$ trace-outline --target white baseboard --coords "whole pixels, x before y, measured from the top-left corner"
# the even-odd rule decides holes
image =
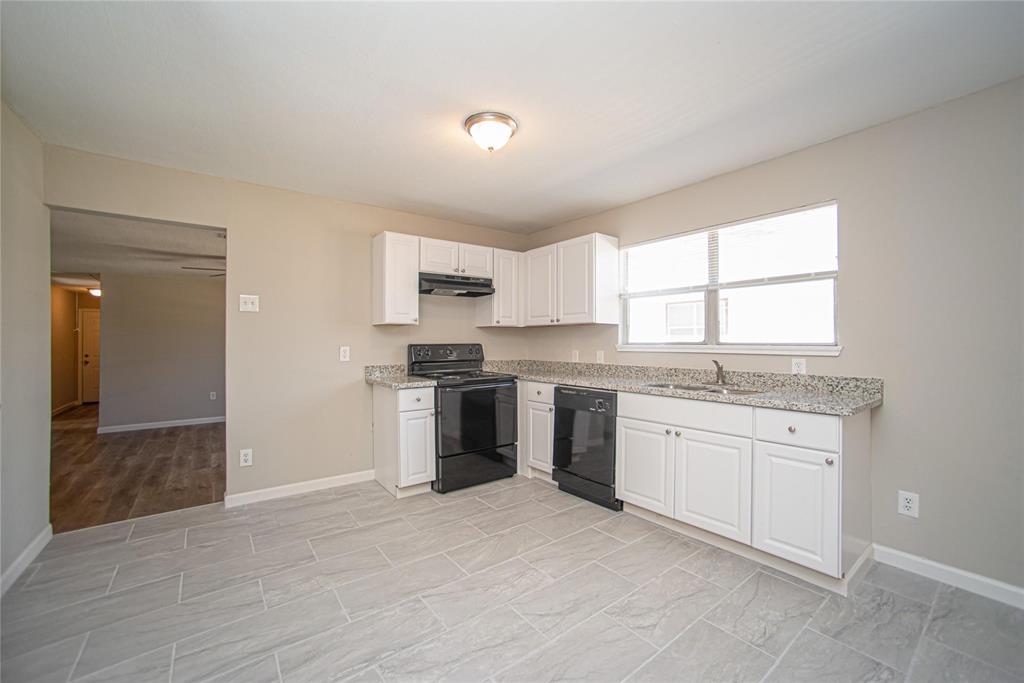
[[[989,598],[1024,610],[1024,588],[968,571],[960,569],[882,545],[874,544],[874,559],[878,562],[909,571]]]
[[[81,405],[81,402],[77,400],[74,400],[56,408],[51,411],[51,417],[55,417],[57,415],[73,408]]]
[[[225,416],[217,416],[215,417],[194,418],[186,419],[161,421],[142,423],[113,425],[98,427],[96,431],[100,434],[153,429],[171,427],[206,424],[220,423],[225,422]]]
[[[280,498],[335,487],[374,480],[374,469],[300,482],[235,494],[226,495],[224,502],[225,508],[232,508],[247,504]]]
[[[25,570],[35,559],[52,538],[52,525],[48,525],[36,536],[3,573],[0,579],[0,594],[6,593],[9,588],[13,585]]]

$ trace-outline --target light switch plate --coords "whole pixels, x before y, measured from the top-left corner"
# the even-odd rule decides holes
[[[241,294],[239,297],[239,312],[259,312],[259,295],[249,295]]]

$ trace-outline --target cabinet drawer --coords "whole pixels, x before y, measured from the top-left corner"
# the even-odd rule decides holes
[[[426,387],[428,388],[404,389],[398,391],[398,399],[399,411],[401,412],[434,408],[434,388]]]
[[[839,452],[840,435],[839,431],[840,419],[835,416],[814,414],[780,410],[758,408],[755,412],[755,438],[760,441],[765,441],[833,452]]]
[[[752,407],[711,402],[620,392],[618,399],[618,416],[663,423],[675,426],[746,437],[752,436],[753,428]]]
[[[531,382],[525,382],[526,392],[526,398],[531,401],[548,404],[553,404],[554,389],[554,385],[545,383]]]

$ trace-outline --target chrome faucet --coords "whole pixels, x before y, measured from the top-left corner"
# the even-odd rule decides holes
[[[726,384],[725,372],[724,367],[722,363],[716,360],[711,360],[715,366],[716,370],[716,375],[715,384],[722,385]]]

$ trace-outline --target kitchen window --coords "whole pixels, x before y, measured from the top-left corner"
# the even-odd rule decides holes
[[[804,353],[808,355],[837,355],[836,293],[838,274],[838,204],[831,202],[639,244],[623,249],[621,350],[742,352],[747,353]]]

